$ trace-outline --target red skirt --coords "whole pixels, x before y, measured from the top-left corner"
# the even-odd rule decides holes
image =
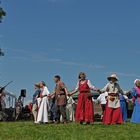
[[[116,124],[122,124],[123,122],[122,115],[120,107],[118,108],[112,108],[108,107],[108,102],[106,105],[106,108],[104,112],[103,120],[103,124],[107,125]]]
[[[76,121],[81,122],[94,122],[94,113],[93,106],[92,97],[89,97],[85,94],[87,93],[80,93],[78,97],[78,104],[77,104],[75,117]]]

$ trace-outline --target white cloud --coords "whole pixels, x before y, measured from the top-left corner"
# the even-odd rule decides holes
[[[0,34],[0,48],[4,48],[4,46],[2,42],[2,37],[3,39],[4,35]]]
[[[8,49],[14,53],[21,54],[23,55],[24,53],[26,55],[31,53],[27,50],[25,49]]]
[[[140,75],[133,73],[118,73],[119,75],[127,77],[136,77],[140,78]]]
[[[117,72],[108,72],[108,74],[116,73],[118,75],[126,77],[131,77],[140,78],[140,75],[133,73],[129,73]]]
[[[65,50],[61,48],[57,48],[58,49],[54,49],[56,50],[54,51],[61,52]]]
[[[136,54],[140,55],[140,51],[136,51]]]
[[[0,38],[1,38],[5,37],[1,34],[0,33]]]
[[[71,61],[61,61],[61,64],[68,65],[69,65],[72,66],[70,65],[75,66],[86,66],[83,64],[78,63]]]
[[[27,57],[19,56],[13,56],[9,57],[10,59],[11,60],[18,60],[23,61],[27,61],[29,59]]]
[[[90,68],[97,69],[101,69],[105,68],[105,66],[97,64],[89,64],[88,67]]]
[[[59,63],[61,63],[61,64],[73,66],[77,66],[80,67],[78,66],[82,67],[86,67],[90,69],[102,69],[105,67],[102,65],[90,64],[86,63],[88,64],[84,63],[80,63],[72,61],[63,61]]]
[[[54,3],[59,2],[63,2],[65,0],[48,0],[48,2]]]
[[[52,58],[48,57],[47,53],[43,52],[34,53],[32,52],[27,51],[29,50],[15,49],[11,49],[11,51],[15,54],[16,52],[16,55],[9,58],[12,59],[13,59],[25,61],[40,62],[44,62],[57,63],[62,65],[66,65],[78,67],[86,67],[90,69],[102,69],[105,67],[102,65],[95,64],[89,63],[91,64],[85,63],[81,63],[74,61],[69,60],[65,60],[57,58]]]

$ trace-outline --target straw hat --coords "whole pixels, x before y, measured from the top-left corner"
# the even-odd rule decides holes
[[[34,86],[40,88],[40,83],[33,84],[36,85]]]
[[[112,75],[108,77],[106,78],[110,81],[112,78],[116,79],[117,82],[119,80],[116,74],[112,74]]]
[[[140,80],[138,79],[137,78],[134,82],[134,84],[138,87],[140,87]]]

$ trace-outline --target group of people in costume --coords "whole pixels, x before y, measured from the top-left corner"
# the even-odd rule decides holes
[[[44,81],[42,81],[39,83],[35,84],[35,92],[33,96],[33,103],[32,112],[34,117],[35,123],[48,123],[49,121],[48,117],[49,115],[48,113],[50,113],[50,117],[51,122],[57,123],[64,122],[62,123],[67,123],[67,116],[66,111],[69,115],[69,121],[74,121],[74,112],[73,105],[75,102],[72,97],[67,97],[68,91],[65,85],[61,80],[61,77],[58,75],[57,74],[54,78],[54,81],[56,84],[55,88],[53,93],[50,93],[47,86],[46,85]]]
[[[99,93],[99,97],[98,97],[96,102],[99,102],[101,105],[103,113],[102,118],[103,124],[108,125],[117,124],[121,124],[127,120],[127,110],[126,103],[128,102],[132,102],[134,106],[131,122],[136,123],[140,123],[140,80],[138,79],[137,78],[134,82],[135,87],[131,90],[133,91],[125,92],[124,92],[118,83],[118,78],[116,74],[112,74],[111,76],[107,77],[108,81],[109,81],[106,86],[102,89],[97,88],[93,85],[92,84],[90,80],[86,79],[86,75],[83,71],[79,74],[78,81],[76,87],[73,91],[69,92],[64,83],[64,82],[61,81],[61,77],[57,74],[54,78],[54,81],[56,84],[55,88],[53,93],[50,93],[47,86],[46,86],[45,82],[41,81],[40,83],[36,84],[35,85],[35,92],[33,96],[33,105],[32,110],[35,122],[36,123],[47,123],[49,122],[48,115],[49,109],[50,111],[50,116],[51,114],[50,120],[54,123],[67,123],[68,119],[67,118],[67,111],[69,115],[69,121],[75,121],[80,123],[81,124],[90,124],[94,123],[94,114],[93,95],[91,91],[93,90]],[[75,93],[79,93],[78,96],[78,100],[75,111],[74,112],[73,105],[75,102],[72,97]],[[130,97],[128,97],[128,92],[129,94]]]

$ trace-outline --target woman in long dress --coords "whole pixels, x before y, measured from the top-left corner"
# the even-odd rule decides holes
[[[123,122],[126,122],[127,120],[127,102],[128,97],[126,95],[127,98],[125,98],[125,96],[120,94],[120,103],[121,109],[123,120]]]
[[[135,86],[132,91],[132,95],[134,106],[134,108],[131,120],[132,123],[140,123],[140,80],[136,79],[138,80],[135,80],[134,84],[135,82]]]
[[[119,94],[124,94],[123,90],[122,90],[117,82],[118,80],[118,78],[116,74],[112,74],[111,76],[107,78],[109,81],[109,82],[101,91],[102,93],[107,92],[108,92],[108,96],[107,101],[106,108],[104,112],[103,120],[103,124],[109,125],[112,124],[122,124],[123,122],[122,115],[120,107],[120,101]]]
[[[79,92],[78,99],[78,103],[76,109],[75,120],[81,123],[82,124],[93,123],[94,121],[94,111],[93,106],[92,95],[91,90],[96,90],[97,92],[97,89],[91,84],[90,80],[87,80],[86,77],[85,73],[81,72],[79,75],[79,80],[76,87],[74,91],[73,91],[68,95],[70,96],[78,92]]]
[[[50,93],[47,87],[46,86],[45,82],[41,81],[43,82],[40,82],[40,86],[42,91],[41,90],[40,99],[38,99],[38,110],[37,123],[48,123],[48,108],[49,104],[48,97]]]

